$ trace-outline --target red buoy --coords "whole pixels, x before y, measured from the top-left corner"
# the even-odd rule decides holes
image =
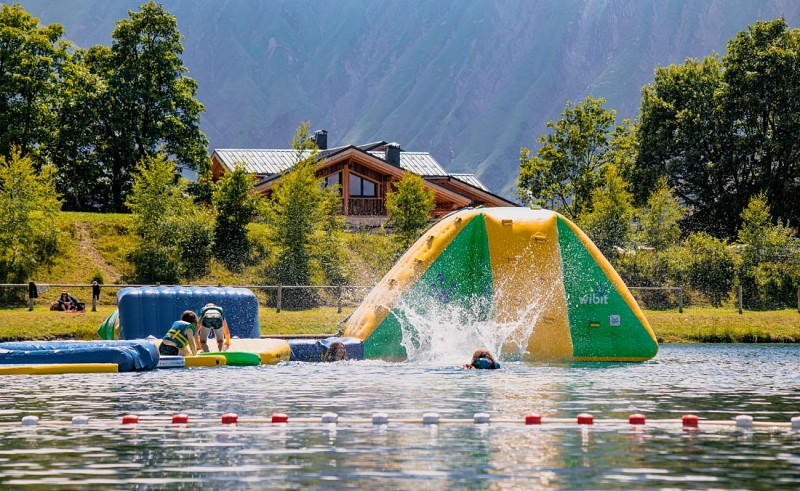
[[[138,415],[128,414],[122,417],[122,424],[138,424],[139,420]]]
[[[288,415],[283,413],[274,413],[272,416],[272,423],[288,423]]]
[[[593,423],[593,416],[590,414],[586,413],[582,413],[577,416],[577,424],[582,425],[592,425]]]
[[[172,423],[175,424],[188,424],[188,419],[189,419],[188,415],[184,414],[174,414],[172,418]]]
[[[226,413],[222,415],[221,420],[222,424],[237,424],[238,422],[238,414],[234,413]]]
[[[644,425],[645,423],[646,417],[642,414],[637,414],[631,414],[629,417],[629,424],[634,425]]]
[[[529,414],[525,416],[525,424],[528,425],[540,425],[542,422],[542,416],[539,414]]]
[[[696,415],[691,414],[687,414],[682,416],[682,422],[684,427],[698,427],[699,423],[699,417]]]

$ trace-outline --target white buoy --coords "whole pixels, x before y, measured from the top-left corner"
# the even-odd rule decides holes
[[[22,418],[21,422],[22,426],[35,426],[37,425],[39,421],[39,417],[34,415],[27,415]]]
[[[79,416],[74,416],[72,419],[72,424],[75,425],[84,425],[88,424],[89,420],[89,416],[77,415]]]
[[[735,417],[737,427],[747,428],[751,428],[753,423],[753,417],[748,415],[739,415]]]
[[[490,415],[487,413],[475,413],[474,416],[474,423],[477,424],[486,424],[490,423]]]
[[[372,417],[373,424],[378,425],[383,425],[388,424],[388,414],[386,413],[374,413]]]
[[[321,417],[321,423],[324,424],[336,424],[338,421],[338,416],[336,413],[328,412],[329,413],[324,413]]]
[[[426,425],[437,424],[439,424],[440,417],[439,413],[433,412],[423,413],[422,423]]]
[[[796,416],[791,418],[791,423],[793,431],[794,430],[800,430],[800,416]]]

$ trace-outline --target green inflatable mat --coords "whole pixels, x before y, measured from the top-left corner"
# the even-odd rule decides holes
[[[209,352],[198,353],[198,356],[207,356],[211,355],[224,356],[226,359],[226,364],[229,366],[253,366],[261,364],[261,357],[259,354],[250,352],[243,352],[227,351],[223,352],[213,351]]]

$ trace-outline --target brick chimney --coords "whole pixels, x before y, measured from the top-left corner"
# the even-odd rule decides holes
[[[400,167],[400,145],[397,143],[390,143],[385,146],[386,151],[385,156],[385,161],[397,167]]]
[[[319,150],[327,150],[327,130],[317,130],[311,140],[315,143]]]

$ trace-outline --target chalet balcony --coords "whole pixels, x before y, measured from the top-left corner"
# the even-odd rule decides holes
[[[349,198],[348,202],[348,206],[345,214],[351,216],[386,216],[387,212],[386,211],[384,199],[375,197],[377,198]]]

